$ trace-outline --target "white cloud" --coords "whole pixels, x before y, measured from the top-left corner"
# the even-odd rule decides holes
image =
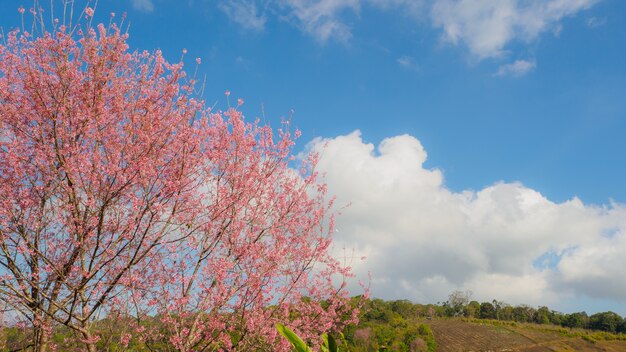
[[[311,35],[319,41],[324,42],[332,39],[340,42],[344,42],[351,38],[352,34],[349,26],[344,23],[340,16],[341,13],[348,10],[353,11],[358,11],[360,4],[360,0],[278,0],[279,7],[287,12],[286,18],[307,33]]]
[[[245,57],[241,56],[237,56],[234,60],[234,63],[239,67],[243,69],[247,70],[251,69],[254,65],[253,66],[253,61]]]
[[[626,266],[626,237],[624,233],[625,228],[621,228],[619,233],[610,238],[599,238],[595,243],[589,243],[564,257],[558,264],[559,271],[562,275],[558,278],[560,284],[583,292],[592,298],[611,298],[617,300],[623,299],[626,291],[626,281],[617,278],[623,277],[623,270]]]
[[[414,58],[410,56],[405,55],[400,57],[396,60],[399,65],[404,68],[410,70],[415,71],[419,71],[419,65],[416,63]]]
[[[231,0],[227,1],[224,1],[219,4],[219,7],[232,21],[237,23],[246,29],[258,31],[264,30],[267,19],[265,15],[259,14],[255,2],[251,0]]]
[[[362,141],[360,133],[356,132],[331,139],[315,139],[308,147],[321,153],[318,169],[325,173],[330,193],[337,196],[337,205],[351,204],[338,219],[337,247],[355,248],[355,256],[368,256],[366,261],[354,267],[362,278],[371,270],[373,296],[387,298],[407,298],[427,302],[436,302],[455,289],[471,289],[480,300],[498,299],[514,304],[554,304],[563,302],[565,298],[585,296],[606,299],[626,300],[626,284],[617,279],[626,263],[626,205],[614,204],[600,207],[583,204],[577,197],[562,203],[552,202],[536,191],[517,183],[497,183],[478,191],[452,192],[445,187],[441,170],[423,168],[427,155],[419,140],[407,135],[386,138],[377,148]]]
[[[497,76],[507,76],[520,77],[525,75],[536,68],[536,62],[533,60],[517,60],[514,62],[509,64],[501,65],[498,69],[496,73]]]
[[[415,25],[423,25],[429,14],[433,25],[443,30],[443,39],[449,43],[466,45],[473,56],[479,59],[504,56],[508,45],[513,41],[533,41],[542,33],[551,30],[556,36],[560,30],[562,18],[573,15],[592,6],[600,0],[414,0],[237,0],[228,1],[221,0],[220,7],[232,20],[250,29],[263,30],[267,20],[265,14],[259,15],[258,9],[289,22],[322,43],[330,41],[347,42],[352,36],[352,29],[346,15],[357,14],[363,6],[369,6],[377,10],[398,10],[407,16],[415,19]],[[133,4],[148,4],[152,8],[151,0],[133,0]]]
[[[593,28],[599,27],[604,25],[607,23],[607,19],[605,17],[601,18],[596,17],[592,17],[588,19],[587,20],[586,24],[587,22],[588,27]]]
[[[428,0],[368,0],[367,2],[379,8],[386,10],[400,9],[406,14],[413,17],[419,17],[426,9],[427,4]]]
[[[139,11],[146,12],[152,12],[154,9],[154,5],[152,0],[132,0],[132,4],[135,9]]]
[[[570,16],[590,7],[600,0],[506,0],[434,0],[432,11],[432,18],[434,25],[443,29],[443,38],[448,42],[455,44],[463,43],[468,47],[471,54],[479,59],[502,57],[506,52],[506,46],[512,41],[530,41],[535,39],[543,32],[552,28],[558,28],[559,22],[563,17]]]
[[[271,15],[296,27],[321,43],[331,41],[346,42],[352,37],[351,28],[345,21],[345,13],[357,13],[363,0],[239,0],[220,0],[218,7],[233,21],[249,29],[260,31],[264,29],[268,19],[267,15]]]

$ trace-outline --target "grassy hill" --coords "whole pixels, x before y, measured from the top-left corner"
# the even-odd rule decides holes
[[[597,313],[589,316],[584,312],[565,314],[554,311],[546,307],[534,308],[524,305],[515,307],[493,300],[498,304],[471,302],[455,306],[446,301],[442,304],[416,304],[406,300],[390,301],[373,299],[365,301],[361,312],[359,325],[348,327],[344,332],[350,351],[355,352],[390,351],[406,352],[491,351],[531,351],[535,352],[548,351],[591,351],[626,352],[626,334],[624,329],[625,319],[612,312]]]
[[[606,340],[614,337],[609,334],[580,329],[572,330],[554,326],[480,320],[471,320],[455,318],[440,318],[422,322],[431,327],[437,346],[436,351],[441,352],[464,351],[510,351],[546,352],[553,351],[595,351],[622,352],[626,351],[626,340]]]

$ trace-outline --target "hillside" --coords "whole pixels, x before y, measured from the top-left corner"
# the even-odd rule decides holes
[[[453,294],[450,300],[441,304],[417,304],[406,300],[386,301],[379,299],[364,300],[361,312],[359,324],[348,327],[344,332],[350,352],[390,351],[409,352],[426,351],[430,352],[439,351],[510,351],[603,351],[626,352],[626,320],[614,312],[595,313],[590,316],[585,312],[561,313],[543,306],[536,309],[525,305],[513,306],[495,300],[491,303],[455,299],[458,294]]]
[[[621,352],[626,351],[626,341],[613,341],[601,340],[607,336],[593,331],[565,329],[553,326],[530,324],[510,323],[460,319],[439,318],[422,322],[431,327],[437,344],[437,352],[468,351],[510,351],[546,352],[553,351],[598,351]]]

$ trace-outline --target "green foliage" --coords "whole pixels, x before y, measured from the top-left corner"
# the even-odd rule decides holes
[[[551,322],[550,317],[551,313],[548,307],[542,306],[537,311],[535,317],[535,322],[539,324],[550,324]]]
[[[483,319],[495,319],[496,317],[496,311],[492,303],[487,302],[483,302],[480,306],[480,310],[479,317]]]
[[[428,323],[431,316],[445,317],[445,306],[415,304],[407,300],[389,301],[375,299],[364,301],[359,324],[347,326],[337,339],[325,334],[321,336],[320,352],[356,352],[389,351],[407,352],[418,351],[436,351],[436,345],[433,333]],[[611,340],[626,340],[626,321],[616,313],[611,312],[597,313],[590,317],[584,312],[564,314],[551,310],[547,307],[534,308],[522,305],[514,307],[498,301],[500,320],[496,319],[496,309],[493,302],[480,303],[473,301],[465,305],[463,322],[488,324],[511,330],[528,329],[557,333],[569,338],[576,337],[592,342]],[[148,341],[140,341],[134,337],[125,349],[120,344],[120,338],[128,323],[124,317],[104,319],[94,323],[93,328],[101,338],[97,347],[100,351],[158,351],[167,350],[169,345],[166,337],[158,338]],[[0,331],[0,350],[19,350],[30,338],[31,330],[8,327]],[[311,352],[311,347],[294,333],[283,325],[278,324],[276,328],[292,345],[295,352]],[[65,328],[56,327],[51,339],[59,345],[60,350],[70,350],[72,346],[65,345],[64,341],[73,333]],[[143,320],[142,325],[157,332],[158,336],[166,334],[166,330],[158,316]],[[489,319],[477,319],[481,316],[493,317]],[[583,330],[584,328],[593,328],[598,331]],[[232,339],[241,338],[233,334]]]
[[[366,302],[358,326],[351,326],[345,329],[349,344],[349,351],[357,352],[372,351],[435,351],[435,340],[429,326],[423,323],[425,318],[441,316],[446,317],[459,316],[460,305],[450,303],[455,300],[450,300],[439,305],[418,305],[405,300],[388,302],[377,299]],[[583,338],[589,341],[618,340],[626,340],[626,334],[620,334],[626,327],[626,321],[617,314],[610,312],[594,314],[591,318],[584,312],[565,314],[552,310],[544,306],[536,308],[525,305],[512,306],[500,301],[495,300],[491,302],[470,301],[463,308],[463,315],[466,321],[490,324],[511,330],[524,329],[536,329],[559,333],[570,338]],[[595,332],[581,329],[592,327],[601,331]],[[480,317],[485,319],[475,320]]]
[[[480,303],[477,301],[471,301],[465,308],[464,312],[464,316],[470,318],[475,318],[479,317],[480,311]]]
[[[283,325],[277,322],[276,327],[279,333],[285,337],[292,345],[297,352],[311,352],[310,348],[306,344],[305,342],[300,339],[300,337],[291,330]]]
[[[581,337],[583,338],[581,339],[594,343],[596,343],[597,340],[591,335],[585,335]]]
[[[312,352],[308,345],[296,334],[291,330],[282,324],[278,323],[277,322],[276,327],[279,333],[283,336],[291,343],[294,348],[296,352]],[[325,333],[321,335],[322,343],[320,347],[320,352],[340,352],[336,340],[330,335]]]
[[[324,352],[335,352],[339,351],[338,346],[335,340],[332,336],[333,335],[323,334],[322,337],[323,342],[321,346],[321,351]]]
[[[589,320],[588,315],[584,312],[576,312],[578,313],[567,314],[562,320],[561,325],[565,327],[574,328],[586,328]]]
[[[452,316],[456,317],[465,315],[465,311],[469,303],[469,300],[471,295],[470,291],[455,291],[450,294],[447,301],[443,303],[447,316]]]
[[[626,334],[626,318],[624,318],[624,319],[620,325],[618,329],[618,332],[623,333],[621,334]]]
[[[405,319],[410,319],[418,317],[418,306],[414,304],[407,300],[397,300],[391,302],[391,310],[399,315]]]
[[[613,312],[607,312],[599,313],[592,315],[589,319],[589,327],[592,329],[615,333],[619,331],[624,321],[621,316]]]
[[[366,321],[375,321],[387,323],[391,322],[395,316],[400,314],[393,312],[391,304],[380,299],[375,299],[373,300],[368,300],[365,305],[363,309],[365,313],[362,318]]]
[[[429,309],[433,315],[435,309],[441,309],[442,307],[414,304],[406,300],[391,301],[389,302],[378,299],[374,299],[365,302],[358,325],[348,327],[344,330],[347,342],[347,350],[352,352],[389,351],[409,352],[414,351],[436,351],[436,345],[433,333],[429,326],[422,323],[424,318],[430,316]]]
[[[418,328],[419,336],[426,342],[427,346],[427,350],[428,352],[432,352],[436,351],[436,344],[434,336],[430,326],[424,324],[420,324]]]

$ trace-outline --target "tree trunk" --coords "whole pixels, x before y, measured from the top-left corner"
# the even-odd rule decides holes
[[[87,330],[85,332],[85,329],[82,333],[83,339],[88,342],[85,343],[87,351],[92,352],[97,352],[97,348],[96,343],[94,340],[94,336]]]
[[[48,338],[47,334],[41,326],[36,326],[38,327],[34,327],[33,346],[33,351],[36,352],[45,352],[47,351],[48,343]]]
[[[97,352],[96,345],[94,344],[90,344],[86,347],[88,347],[88,351],[91,352]]]

